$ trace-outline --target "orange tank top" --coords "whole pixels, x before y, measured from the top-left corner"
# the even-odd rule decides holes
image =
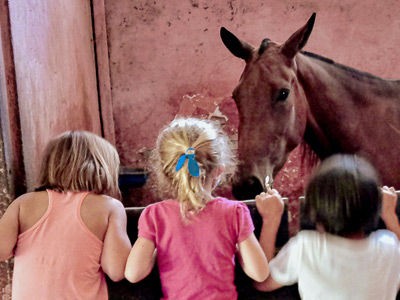
[[[100,264],[103,243],[86,227],[81,218],[80,209],[87,192],[73,193],[74,192],[62,193],[48,190],[49,203],[47,211],[36,224],[25,232],[19,235],[15,253],[12,289],[12,300],[41,299],[39,300],[72,299],[92,300],[108,299],[107,287],[104,274]]]

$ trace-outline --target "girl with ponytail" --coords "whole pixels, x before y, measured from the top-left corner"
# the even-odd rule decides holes
[[[139,221],[139,236],[130,253],[125,272],[126,278],[131,282],[137,282],[148,276],[156,260],[159,268],[164,299],[238,299],[234,283],[235,253],[238,254],[239,262],[248,276],[257,281],[264,281],[269,273],[267,260],[253,232],[254,226],[247,206],[241,202],[212,196],[212,192],[220,180],[233,173],[235,168],[235,160],[228,137],[217,125],[210,121],[191,118],[175,120],[160,132],[153,155],[153,167],[158,179],[159,187],[170,194],[170,199],[150,205],[143,212]]]

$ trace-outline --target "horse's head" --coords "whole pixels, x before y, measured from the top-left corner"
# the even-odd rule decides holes
[[[314,25],[315,17],[315,12],[305,26],[296,31],[284,44],[278,44],[267,39],[263,40],[260,47],[256,49],[244,41],[240,40],[225,28],[221,28],[221,38],[227,48],[236,56],[245,60],[246,64],[239,83],[232,93],[239,112],[239,155],[240,163],[233,184],[233,194],[238,199],[250,199],[264,190],[264,179],[267,175],[271,178],[282,168],[290,152],[301,142],[306,126],[306,112],[307,106],[303,89],[300,84],[301,78],[297,77],[295,56],[306,43]]]

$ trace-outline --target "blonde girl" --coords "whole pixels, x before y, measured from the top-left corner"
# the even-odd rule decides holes
[[[175,120],[160,133],[153,155],[155,168],[159,183],[163,190],[168,190],[173,198],[148,206],[143,212],[139,221],[139,236],[129,256],[125,272],[126,278],[132,282],[138,282],[150,273],[157,259],[159,269],[164,299],[230,299],[238,298],[234,282],[235,252],[239,254],[239,260],[246,274],[257,281],[263,281],[269,274],[267,260],[253,232],[254,228],[247,206],[240,202],[212,196],[212,191],[222,176],[233,172],[235,167],[234,157],[227,137],[220,128],[210,121],[191,118]]]
[[[10,205],[0,220],[0,261],[14,256],[14,269],[12,289],[12,299],[39,299],[43,300],[64,299],[108,299],[108,295],[104,272],[115,282],[124,278],[124,268],[131,246],[126,231],[126,215],[123,205],[113,197],[119,197],[118,179],[119,159],[117,152],[113,146],[101,137],[85,131],[64,132],[50,141],[45,150],[36,191],[22,195]]]

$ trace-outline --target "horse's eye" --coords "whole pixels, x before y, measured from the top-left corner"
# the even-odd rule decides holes
[[[290,91],[291,90],[285,89],[281,89],[279,92],[279,93],[277,97],[277,101],[285,101],[289,95]]]

